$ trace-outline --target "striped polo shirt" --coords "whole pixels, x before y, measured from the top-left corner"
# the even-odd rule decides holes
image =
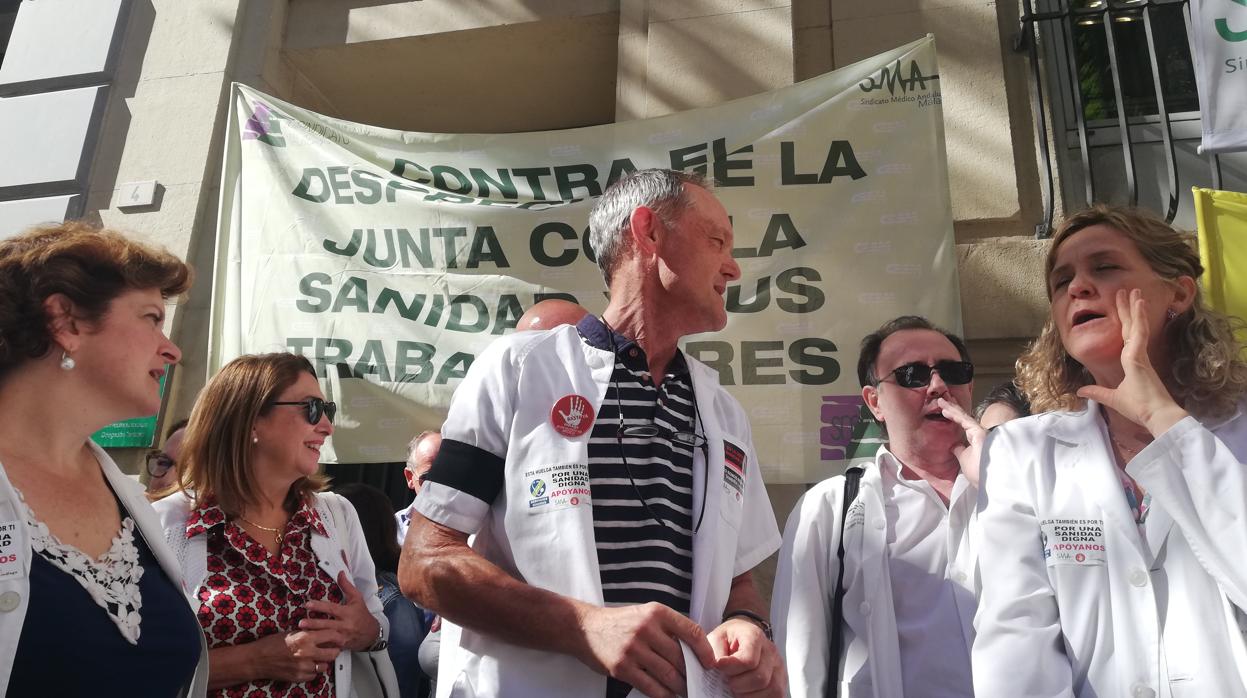
[[[659,386],[653,383],[644,351],[633,341],[609,330],[598,317],[587,316],[576,327],[588,345],[616,353],[614,370],[587,444],[595,539],[605,605],[616,606],[660,602],[687,616],[691,609],[693,510],[693,445],[672,437],[675,432],[702,433],[696,422],[690,373],[682,353],[677,350]],[[620,435],[620,409],[625,427],[656,425],[659,433],[651,437]]]

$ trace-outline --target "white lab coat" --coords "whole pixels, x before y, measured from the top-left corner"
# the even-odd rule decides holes
[[[349,501],[334,493],[316,493],[315,506],[328,535],[323,537],[314,531],[311,536],[311,546],[321,569],[335,582],[340,572],[347,571],[352,583],[362,595],[370,612],[378,621],[385,637],[390,633],[378,592],[375,570],[356,511]],[[160,518],[161,532],[179,564],[179,578],[183,580],[183,590],[192,609],[197,612],[200,604],[196,594],[207,575],[207,534],[201,534],[188,539],[186,535],[186,523],[192,501],[185,492],[177,492],[153,504]],[[355,653],[371,661],[384,688],[392,695],[397,695],[397,683],[387,650]],[[339,698],[350,698],[355,695],[352,690],[352,651],[342,650],[335,664],[335,695]]]
[[[19,522],[15,529],[16,537],[13,548],[21,559],[20,575],[0,577],[0,602],[13,598],[8,594],[17,594],[17,607],[0,611],[0,696],[6,693],[29,598],[29,579],[33,550],[17,493],[0,465],[0,522]],[[92,442],[90,446],[105,478],[135,524],[136,530],[144,539],[161,567],[174,584],[182,583],[182,572],[173,553],[165,544],[164,532],[145,496],[144,488],[135,480],[121,472],[105,451]],[[208,674],[208,651],[204,637],[200,632],[200,658],[191,684],[182,695],[187,696],[202,696],[206,694]],[[72,646],[72,641],[67,638],[67,646]]]
[[[835,476],[816,485],[803,496],[794,509],[785,528],[773,592],[771,615],[777,643],[788,670],[790,696],[824,696],[828,680],[839,680],[839,695],[843,698],[897,698],[903,695],[900,653],[889,564],[885,507],[879,459],[887,456],[882,448],[873,464],[866,467],[844,528],[845,560],[841,673],[838,677],[828,677],[832,601],[839,564],[836,555],[840,534],[844,476]],[[962,506],[950,511],[950,569],[962,577],[957,581],[973,591],[975,560],[970,528],[973,506]],[[948,639],[968,643],[973,637],[973,606],[968,603],[961,611],[963,638]]]
[[[1158,603],[1165,599],[1154,587],[1148,570],[1152,553],[1145,549],[1116,471],[1099,405],[1091,401],[1085,411],[1049,413],[1008,423],[993,432],[985,455],[979,503],[981,596],[976,620],[977,636],[972,655],[977,696],[1074,696],[1099,698],[1207,695],[1169,682],[1162,669]],[[1205,425],[1189,416],[1158,437],[1129,463],[1127,471],[1173,519],[1166,545],[1186,544],[1229,602],[1247,608],[1247,417],[1241,408],[1232,418]],[[1041,535],[1041,523],[1089,521],[1093,533],[1070,546],[1061,534]],[[1225,618],[1238,667],[1224,667],[1225,672],[1244,672],[1242,642],[1228,602],[1211,605]],[[1169,634],[1164,642],[1181,648],[1182,638]],[[1163,561],[1167,567],[1183,557],[1170,554]]]
[[[425,482],[415,508],[431,520],[474,536],[471,547],[513,576],[529,584],[599,606],[603,604],[591,506],[585,503],[561,508],[529,506],[533,496],[526,473],[542,466],[586,463],[589,434],[568,438],[551,427],[551,409],[561,397],[574,393],[588,399],[597,415],[614,367],[614,354],[587,345],[571,325],[544,332],[519,333],[496,340],[478,359],[455,394],[442,433],[445,438],[468,444],[505,458],[505,485],[492,505],[434,481]],[[733,578],[752,569],[779,547],[779,534],[762,480],[747,418],[740,405],[721,388],[713,370],[690,358],[688,363],[710,456],[710,468],[704,461],[701,449],[695,449],[693,501],[694,523],[706,498],[704,520],[693,541],[692,618],[708,631],[719,625]],[[590,698],[605,695],[606,679],[570,656],[519,647],[444,621],[437,698],[485,696],[536,698]],[[725,480],[724,439],[745,450],[747,461],[742,496]]]

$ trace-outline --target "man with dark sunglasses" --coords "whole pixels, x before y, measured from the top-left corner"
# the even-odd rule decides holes
[[[743,408],[722,388],[713,370],[681,352],[676,344],[685,335],[722,330],[726,323],[724,292],[741,271],[732,256],[733,232],[726,211],[699,177],[665,170],[646,170],[624,177],[601,196],[590,217],[591,243],[610,292],[607,310],[571,325],[503,337],[477,358],[453,399],[443,430],[443,446],[426,480],[405,544],[399,578],[405,594],[445,617],[439,676],[478,696],[621,698],[633,689],[655,698],[687,694],[700,669],[714,668],[738,696],[785,696],[786,680],[750,570],[778,549],[779,538]]]
[[[919,316],[903,316],[890,321],[863,340],[857,368],[864,402],[886,434],[886,444],[861,474],[856,495],[845,507],[846,477],[836,476],[810,489],[796,506],[785,529],[773,597],[777,639],[789,668],[793,695],[814,696],[832,695],[851,696],[947,698],[973,696],[970,661],[976,593],[975,552],[969,530],[976,503],[979,454],[987,433],[968,415],[975,372],[963,340]],[[837,581],[843,565],[841,618],[833,618]]]

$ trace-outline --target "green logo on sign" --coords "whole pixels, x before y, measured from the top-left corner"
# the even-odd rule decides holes
[[[1218,18],[1213,22],[1219,36],[1224,40],[1228,42],[1235,42],[1247,40],[1247,30],[1235,32],[1230,29],[1226,18]],[[1247,7],[1247,0],[1231,0],[1234,2]]]
[[[895,95],[898,87],[903,95],[911,91],[928,90],[928,81],[939,81],[939,75],[935,73],[928,75],[924,73],[916,60],[909,60],[908,75],[904,71],[901,60],[897,59],[892,66],[885,66],[879,70],[877,76],[871,76],[859,82],[859,89],[863,92],[871,92],[886,89],[890,95]]]

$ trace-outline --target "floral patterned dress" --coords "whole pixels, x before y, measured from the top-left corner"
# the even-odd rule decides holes
[[[309,615],[304,606],[309,599],[341,603],[344,597],[337,583],[321,569],[311,546],[312,534],[328,535],[316,511],[306,501],[288,521],[277,555],[271,554],[232,520],[209,499],[190,511],[186,526],[186,538],[207,535],[207,577],[196,592],[199,602],[198,619],[206,635],[209,648],[242,645],[272,634],[299,631],[298,622]],[[330,698],[335,696],[332,662],[326,670],[311,681],[295,683],[263,679],[208,692],[215,698]]]

